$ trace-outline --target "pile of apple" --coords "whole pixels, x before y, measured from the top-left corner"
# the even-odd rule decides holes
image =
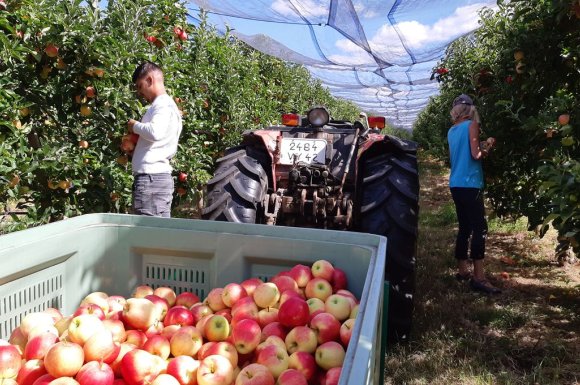
[[[55,308],[26,315],[7,341],[0,340],[0,385],[7,385],[80,385],[232,385],[275,385],[337,384],[357,313],[359,300],[346,289],[347,281],[345,272],[325,260],[318,260],[311,267],[299,264],[274,276],[267,282],[254,278],[212,289],[203,301],[191,292],[176,293],[169,287],[138,286],[130,298],[98,292],[87,295],[72,315],[64,316]]]

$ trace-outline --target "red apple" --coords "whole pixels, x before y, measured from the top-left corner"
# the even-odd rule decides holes
[[[279,292],[282,293],[288,290],[298,293],[299,288],[296,282],[291,276],[287,275],[281,275],[272,279],[271,282],[275,284],[278,288]]]
[[[213,314],[214,313],[212,309],[208,306],[207,305],[200,302],[193,305],[190,309],[191,313],[192,313],[193,317],[194,324],[198,324],[197,323],[202,317]]]
[[[178,181],[183,183],[187,181],[187,173],[181,172],[178,175]]]
[[[239,284],[235,283],[228,283],[223,289],[221,296],[223,302],[226,306],[231,308],[234,304],[242,298],[247,297],[247,293],[245,289]]]
[[[167,367],[167,374],[171,375],[177,379],[180,385],[197,385],[197,372],[200,365],[200,361],[196,360],[189,356],[179,356],[170,360]]]
[[[169,309],[169,305],[166,299],[153,294],[149,294],[151,295],[147,295],[143,298],[147,299],[152,302],[158,307],[161,312],[161,316],[160,320],[164,321],[167,313]]]
[[[292,354],[297,351],[302,351],[310,353],[314,353],[318,345],[316,333],[313,330],[306,326],[297,326],[290,330],[290,331],[286,337],[285,342],[288,353]]]
[[[48,373],[55,378],[62,377],[71,377],[75,376],[82,366],[84,362],[84,353],[82,347],[75,343],[62,341],[57,343],[50,348],[46,354],[44,360],[44,365]]]
[[[57,330],[59,336],[62,336],[65,332],[69,333],[67,331],[73,318],[72,314],[69,316],[65,316],[55,323],[54,326]]]
[[[43,359],[47,351],[58,341],[58,337],[52,333],[48,332],[44,332],[29,339],[26,345],[24,352],[24,358],[27,360]]]
[[[111,364],[117,357],[120,351],[120,343],[114,341],[113,336],[109,330],[102,330],[92,335],[85,343],[83,347],[83,350],[86,362],[91,361],[99,361]]]
[[[160,335],[150,336],[143,346],[143,350],[144,350],[150,353],[158,356],[166,360],[170,354],[170,344],[169,340],[165,337]]]
[[[318,298],[324,301],[332,294],[332,287],[330,283],[326,280],[318,277],[319,278],[314,278],[308,282],[305,288],[305,294],[307,298]]]
[[[45,48],[44,50],[47,56],[53,58],[57,57],[58,56],[59,48],[55,45],[52,43],[48,43]]]
[[[97,316],[88,314],[80,314],[82,315],[75,316],[71,321],[68,328],[68,336],[71,341],[76,343],[82,346],[92,335],[100,331],[106,330],[101,320]]]
[[[127,336],[127,331],[126,333],[125,327],[122,321],[118,320],[108,319],[103,320],[103,325],[112,335],[114,341],[120,343],[125,341]]]
[[[53,318],[50,314],[43,312],[37,312],[33,313],[28,313],[21,321],[20,326],[19,326],[24,336],[28,337],[29,332],[34,328],[38,326],[46,327],[49,326],[54,326],[55,322]]]
[[[328,313],[319,313],[312,318],[310,322],[310,327],[315,333],[317,337],[318,344],[339,339],[340,333],[341,323],[332,315]]]
[[[347,278],[346,274],[342,269],[334,267],[333,274],[330,282],[335,293],[339,290],[344,289],[346,289],[347,285]]]
[[[152,385],[180,385],[179,381],[174,377],[168,374],[160,374],[155,378],[151,384]]]
[[[256,321],[249,319],[244,319],[236,323],[232,328],[232,337],[233,343],[239,353],[244,354],[252,352],[260,342],[261,338],[261,329],[259,325]]]
[[[85,314],[93,315],[100,319],[100,320],[104,320],[106,317],[105,313],[101,307],[93,303],[88,303],[78,307],[73,314],[73,318],[74,317]]]
[[[355,322],[355,319],[349,318],[343,322],[340,328],[339,333],[340,340],[345,348],[346,347],[347,347],[350,341],[352,334],[352,330],[354,326]]]
[[[194,317],[190,310],[183,306],[174,306],[169,309],[166,314],[163,322],[165,326],[176,324],[183,326],[190,326],[194,325]]]
[[[234,380],[234,369],[227,358],[219,355],[212,355],[203,359],[201,362],[197,372],[198,385],[224,385],[231,384]]]
[[[19,371],[21,367],[21,362],[22,358],[20,353],[16,347],[10,344],[4,340],[0,340],[0,379],[4,378],[9,379],[16,378]]]
[[[202,335],[196,327],[192,326],[184,326],[174,334],[170,341],[170,348],[171,354],[175,357],[180,355],[184,355],[195,356],[201,347],[203,343]]]
[[[151,287],[147,285],[140,285],[135,288],[131,296],[131,297],[138,298],[144,298],[145,296],[154,294],[154,289]]]
[[[280,297],[280,292],[275,284],[271,282],[265,282],[256,287],[253,293],[253,298],[258,307],[263,308],[271,307],[275,305],[278,301]]]
[[[55,378],[49,374],[48,373],[43,375],[42,375],[37,379],[33,382],[33,385],[47,385],[51,383]]]
[[[145,331],[157,322],[162,319],[162,313],[161,309],[148,299],[142,298],[128,298],[123,313],[123,318],[128,325],[135,329]]]
[[[47,372],[42,360],[35,359],[24,362],[17,375],[16,382],[20,385],[31,385],[40,377],[48,373]]]
[[[208,295],[204,301],[204,303],[210,307],[214,312],[220,310],[224,309],[227,307],[224,303],[222,299],[222,296],[223,288],[213,288],[208,294]]]
[[[209,316],[208,320],[204,324],[204,329],[203,334],[208,340],[213,342],[224,341],[229,336],[230,332],[230,325],[227,319],[221,315],[215,314]]]
[[[69,377],[59,377],[61,378],[56,378],[49,383],[49,385],[79,385],[79,382],[74,379],[75,378]]]
[[[227,309],[223,309],[216,312],[214,314],[223,316],[224,317],[231,323],[232,319],[231,309],[229,308],[225,308]]]
[[[277,336],[269,336],[256,347],[255,351],[256,355],[259,355],[264,348],[271,345],[275,345],[278,346],[286,351],[286,345],[283,339]]]
[[[162,336],[163,336],[169,340],[171,340],[172,336],[181,328],[181,325],[175,324],[173,325],[169,325],[164,327],[160,334]]]
[[[258,318],[257,320],[261,328],[263,328],[268,324],[279,321],[278,320],[278,314],[279,310],[275,308],[267,308],[261,309],[258,313]]]
[[[325,311],[325,306],[324,301],[318,298],[314,297],[315,298],[310,298],[306,301],[309,307],[309,311],[311,318],[311,319],[317,314]]]
[[[20,354],[23,354],[25,349],[26,344],[28,340],[28,339],[23,333],[20,327],[16,327],[11,333],[8,343],[15,346],[18,350]]]
[[[335,367],[328,370],[325,375],[325,385],[338,385],[339,382],[342,369],[342,366],[338,367]]]
[[[101,292],[92,292],[85,297],[81,302],[80,306],[90,304],[94,304],[99,306],[103,311],[106,315],[109,311],[109,307],[108,294]]]
[[[273,375],[267,367],[261,364],[257,363],[253,363],[241,369],[236,379],[236,385],[275,385],[275,380]]]
[[[121,362],[124,356],[129,352],[135,349],[136,349],[135,345],[128,343],[123,342],[125,343],[121,343],[119,353],[117,357],[110,365],[113,370],[114,373],[116,378],[121,377]]]
[[[278,315],[278,319],[281,324],[288,327],[303,326],[307,324],[310,318],[309,307],[305,300],[295,297],[291,297],[282,304],[279,309]]]
[[[56,308],[51,307],[46,309],[42,312],[49,314],[53,319],[55,323],[61,319],[63,318],[63,316],[60,310]]]
[[[296,369],[302,373],[307,380],[309,380],[313,377],[317,370],[316,363],[315,359],[313,355],[306,352],[298,351],[293,353],[289,357],[289,369]]]
[[[284,340],[285,339],[288,332],[288,331],[287,327],[286,327],[279,322],[273,322],[269,324],[268,324],[262,329],[261,340],[263,341],[270,336],[275,336],[279,337]]]
[[[332,264],[326,260],[319,260],[314,262],[311,269],[313,277],[317,278],[321,278],[329,282],[331,281],[334,272],[334,268]]]
[[[332,368],[342,366],[344,360],[345,354],[345,350],[343,346],[339,343],[335,341],[330,341],[322,344],[317,347],[315,354],[315,359],[318,366],[325,370],[328,370]]]
[[[337,294],[333,294],[326,299],[325,304],[325,308],[326,312],[332,314],[335,318],[341,322],[349,318],[351,311],[351,304],[349,300],[344,296]]]
[[[277,380],[277,385],[308,385],[308,381],[302,372],[296,369],[288,369],[281,373]]]
[[[278,378],[280,374],[284,371],[288,369],[288,363],[289,357],[285,347],[284,348],[275,344],[270,344],[263,348],[257,355],[256,362],[263,365],[268,368],[268,369],[274,377],[274,378]]]
[[[259,310],[253,298],[248,296],[242,298],[238,301],[232,306],[231,311],[232,318],[236,316],[236,319],[242,319],[246,318],[257,319]],[[242,313],[239,315],[237,314]]]
[[[189,309],[195,304],[200,302],[200,301],[199,297],[195,294],[191,292],[183,292],[178,295],[177,294],[175,305],[179,305],[187,307]]]
[[[134,349],[125,354],[121,361],[120,370],[123,378],[127,383],[129,385],[140,385],[151,382],[154,378],[158,376],[161,370],[155,356],[143,350],[138,349]]]
[[[359,306],[358,304],[353,307],[349,316],[349,318],[356,319],[358,314]]]
[[[112,385],[114,380],[114,374],[112,368],[106,363],[95,361],[90,361],[83,365],[75,377],[80,385]]]
[[[133,345],[138,348],[141,348],[145,343],[147,339],[147,337],[144,332],[143,332],[139,330],[127,330],[126,333],[126,338],[125,342],[129,343]]]
[[[289,274],[297,283],[298,287],[302,288],[306,287],[307,283],[313,278],[312,272],[310,266],[299,264],[294,266],[290,269]]]
[[[253,291],[254,293],[255,288],[263,282],[261,279],[257,278],[250,278],[245,280],[240,283],[242,287],[246,290],[248,296],[253,296]]]
[[[238,365],[239,355],[235,347],[231,342],[221,341],[216,343],[208,344],[208,346],[205,350],[203,358],[213,355],[217,354],[225,357],[229,360],[232,365],[235,369]]]
[[[162,287],[155,288],[153,294],[165,299],[166,299],[170,307],[174,306],[176,301],[176,294],[174,290],[168,287]]]

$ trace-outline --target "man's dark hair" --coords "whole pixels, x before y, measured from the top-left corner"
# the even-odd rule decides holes
[[[158,71],[162,73],[162,71],[160,67],[154,63],[149,61],[146,61],[139,65],[135,70],[132,76],[132,80],[134,84],[135,83],[141,78],[145,76],[146,76],[152,72],[154,72]]]

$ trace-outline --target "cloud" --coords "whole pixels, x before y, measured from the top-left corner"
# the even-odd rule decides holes
[[[323,16],[327,18],[329,10],[329,0],[303,0],[290,2],[286,0],[275,0],[271,6],[272,9],[280,14],[290,17],[299,18],[299,14],[300,14],[307,18],[312,17],[319,17]],[[298,15],[296,11],[300,12]]]

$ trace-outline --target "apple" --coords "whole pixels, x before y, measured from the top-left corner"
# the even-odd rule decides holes
[[[49,333],[54,335],[58,337],[60,336],[58,329],[54,326],[38,326],[30,330],[30,331],[28,335],[28,341],[37,336],[45,333]]]
[[[84,314],[73,317],[69,325],[68,329],[68,336],[71,342],[74,342],[82,346],[92,335],[100,331],[105,330],[105,328],[101,320],[97,316],[88,314]]]
[[[222,296],[223,288],[213,288],[208,294],[204,302],[207,305],[215,312],[216,311],[224,309],[227,307],[224,303],[222,299]]]
[[[558,123],[563,126],[568,124],[570,120],[570,115],[568,114],[561,114],[558,118]]]
[[[173,325],[169,325],[164,327],[160,334],[162,336],[163,336],[169,340],[171,340],[172,336],[181,328],[181,325],[175,324]]]
[[[235,347],[232,343],[225,341],[221,341],[214,343],[208,344],[208,345],[204,352],[204,358],[215,354],[223,356],[227,358],[230,362],[234,368],[238,366],[239,355]]]
[[[279,310],[275,308],[269,307],[270,308],[266,308],[259,310],[257,320],[261,328],[263,328],[268,324],[279,321],[278,320],[278,314]]]
[[[245,289],[248,296],[253,296],[253,295],[255,288],[263,282],[261,279],[257,278],[253,277],[255,278],[250,278],[243,281],[239,284]]]
[[[315,357],[316,362],[318,366],[325,370],[328,370],[334,367],[338,367],[342,366],[344,360],[345,354],[345,350],[343,346],[339,343],[335,341],[330,341],[324,343],[320,345],[316,348]]]
[[[283,325],[279,322],[273,322],[263,327],[262,331],[261,338],[262,341],[266,340],[269,336],[275,336],[279,337],[284,340],[285,339],[288,332],[288,329]]]
[[[179,356],[170,360],[167,367],[167,374],[171,375],[176,378],[180,385],[197,385],[197,372],[200,365],[200,361],[196,360],[189,356]]]
[[[71,342],[62,341],[53,345],[46,354],[44,360],[44,365],[48,373],[55,378],[62,377],[71,377],[77,374],[83,365],[84,361],[84,355],[83,348],[78,344]]]
[[[20,353],[16,347],[10,344],[4,340],[0,340],[0,379],[4,378],[9,379],[16,378],[19,371],[22,365],[22,358]]]
[[[227,319],[229,323],[230,322],[231,324],[232,318],[231,310],[230,308],[226,308],[218,311],[213,314],[218,315],[220,315]]]
[[[75,378],[69,377],[59,377],[61,378],[56,378],[48,383],[50,384],[48,385],[79,385],[79,382],[74,379]]]
[[[198,329],[202,336],[203,337],[205,338],[205,323],[216,313],[202,317],[196,324],[195,326],[197,330]]]
[[[351,304],[347,298],[341,295],[337,294],[333,294],[326,299],[325,304],[325,308],[326,312],[332,314],[338,321],[343,321],[349,318],[351,311]]]
[[[113,370],[114,373],[116,378],[121,377],[121,362],[124,356],[129,352],[136,349],[135,345],[128,343],[125,342],[120,344],[120,349],[119,353],[117,357],[110,365]]]
[[[154,294],[154,289],[151,287],[147,285],[141,285],[136,287],[131,295],[131,297],[138,298],[144,298],[145,296]]]
[[[113,382],[113,385],[127,385],[126,381],[124,379],[120,378],[115,378]]]
[[[359,306],[358,304],[353,307],[349,316],[349,318],[351,318],[355,319],[357,317],[359,308]]]
[[[303,299],[302,295],[297,291],[290,290],[286,290],[282,292],[281,293],[280,298],[278,303],[278,307],[284,303],[288,298],[295,297],[301,298]]]
[[[310,327],[315,333],[317,338],[318,344],[338,339],[340,335],[341,324],[332,314],[323,312],[316,315],[310,320]]]
[[[132,329],[134,330],[127,330],[126,333],[126,338],[125,342],[129,343],[133,345],[138,348],[141,348],[145,343],[147,339],[147,337],[143,331]]]
[[[324,301],[318,298],[314,297],[306,300],[307,303],[309,308],[309,312],[312,319],[314,315],[325,311],[325,306]]]
[[[187,175],[188,177],[187,173],[181,172],[178,175],[178,181],[183,183],[187,181]]]
[[[51,315],[55,323],[61,319],[63,318],[63,316],[60,310],[56,308],[50,307],[48,308],[46,308],[43,312]]]
[[[207,354],[207,352],[210,348],[212,346],[216,344],[217,344],[217,342],[207,341],[209,342],[205,342],[198,351],[197,356],[196,358],[199,360],[203,360],[203,358],[204,358],[210,355],[211,354]]]
[[[199,297],[195,294],[191,292],[183,292],[178,295],[177,294],[175,305],[185,306],[189,309],[195,304],[200,302],[200,301]]]
[[[8,342],[9,343],[15,346],[18,350],[20,354],[23,354],[25,349],[26,344],[28,340],[28,339],[23,333],[21,328],[20,327],[16,327],[11,333]]]
[[[49,374],[47,373],[48,374],[44,374],[39,377],[33,383],[33,385],[47,385],[51,383],[55,378]]]
[[[247,293],[245,289],[240,284],[234,283],[230,283],[223,287],[223,291],[221,293],[221,298],[223,302],[227,307],[231,307],[242,298],[247,297]]]
[[[52,43],[48,43],[45,48],[44,50],[47,56],[51,58],[54,58],[58,56],[59,49],[58,46],[57,46]]]
[[[164,327],[164,325],[162,321],[156,321],[155,323],[148,328],[145,332],[145,334],[148,338],[154,335],[160,335]]]
[[[94,98],[96,94],[95,88],[93,86],[90,86],[86,87],[85,91],[87,98]]]
[[[289,356],[285,348],[275,344],[270,344],[263,348],[257,355],[256,362],[265,366],[272,374],[274,378],[278,378],[283,371],[288,369],[288,362]]]
[[[114,373],[111,367],[107,363],[96,361],[90,361],[83,365],[77,374],[75,378],[80,385],[112,385],[114,380]]]
[[[266,347],[271,345],[275,345],[278,346],[286,351],[286,346],[285,341],[281,338],[277,336],[269,336],[256,347],[256,348],[255,352],[258,356],[262,350]]]
[[[337,290],[346,289],[347,285],[347,278],[346,273],[342,269],[334,267],[333,274],[331,279],[330,282],[332,286],[334,294]]]
[[[257,319],[259,310],[257,305],[254,301],[253,297],[247,296],[242,298],[234,304],[231,308],[231,312],[232,318],[236,317],[236,319],[242,319],[246,318]]]
[[[243,319],[233,326],[231,331],[233,343],[239,353],[244,354],[252,352],[261,341],[261,329],[258,323],[251,319]]]
[[[85,314],[93,315],[103,321],[106,317],[105,313],[101,307],[93,303],[88,303],[82,305],[77,308],[73,314],[73,318],[74,317]]]
[[[308,385],[308,381],[302,372],[296,369],[288,369],[281,373],[277,380],[276,385]]]
[[[305,288],[305,294],[308,299],[313,298],[318,298],[324,301],[333,293],[332,287],[330,283],[326,280],[322,278],[318,277],[319,278],[314,278],[308,282]]]
[[[230,385],[234,380],[234,369],[227,358],[219,355],[210,355],[202,360],[197,372],[198,385]]]
[[[114,296],[110,296],[107,298],[107,302],[109,309],[109,314],[123,310],[126,303],[126,299],[124,297],[116,295],[112,295]]]
[[[200,332],[196,327],[192,326],[184,326],[174,334],[170,341],[170,348],[171,354],[175,357],[181,355],[188,355],[194,357],[202,346],[203,342],[202,336]]]
[[[339,337],[344,347],[347,347],[350,341],[352,334],[352,330],[354,326],[355,322],[355,319],[351,318],[349,318],[343,322],[339,330]]]
[[[305,352],[300,351],[296,351],[290,355],[288,361],[289,369],[296,369],[301,372],[308,381],[313,377],[317,370],[315,358],[312,354]]]
[[[123,379],[130,385],[139,385],[149,383],[157,377],[162,370],[155,356],[141,349],[135,349],[126,353],[122,359],[120,365],[120,369]]]
[[[122,321],[118,320],[108,319],[102,320],[104,326],[112,335],[114,341],[120,343],[125,341],[127,336],[126,332],[125,327]]]
[[[170,308],[168,303],[167,300],[156,295],[152,294],[148,295],[147,295],[143,298],[147,299],[152,302],[158,307],[161,312],[161,320],[165,320],[166,315]]]
[[[326,260],[318,260],[314,262],[311,268],[313,277],[316,278],[321,278],[329,282],[331,281],[334,272],[334,268],[332,264]]]
[[[245,367],[242,368],[235,381],[235,385],[275,385],[275,379],[273,375],[267,367],[261,364],[257,363],[252,363]]]
[[[16,382],[20,385],[32,385],[38,378],[47,373],[42,360],[33,359],[24,362],[21,367],[16,378]]]
[[[288,327],[302,326],[307,324],[310,318],[309,307],[305,300],[297,297],[291,297],[282,304],[279,309],[278,315],[278,319],[281,324]]]
[[[278,288],[274,283],[270,282],[265,282],[256,287],[253,293],[253,298],[257,306],[261,308],[266,308],[274,306],[278,301],[280,297],[280,292]]]
[[[25,347],[24,354],[24,358],[27,360],[43,359],[47,351],[58,341],[58,337],[52,333],[48,332],[44,332],[29,339]]]
[[[167,300],[169,307],[173,307],[175,304],[177,295],[176,294],[174,290],[168,287],[166,287],[162,286],[162,287],[155,288],[153,294]]]
[[[227,319],[221,315],[215,314],[209,316],[208,320],[204,324],[203,335],[210,341],[215,342],[224,341],[229,336],[230,332],[230,325]]]
[[[297,264],[290,269],[289,272],[290,277],[292,277],[299,287],[302,288],[306,287],[307,283],[313,278],[312,271],[310,267],[302,264]]]
[[[282,293],[288,290],[298,293],[299,288],[296,282],[291,276],[287,275],[279,275],[281,276],[274,277],[270,282],[274,283],[278,288],[279,292]]]
[[[164,359],[168,358],[170,354],[170,344],[169,340],[165,337],[160,335],[150,336],[143,346],[143,350],[144,350],[150,353],[158,356]]]
[[[143,298],[128,298],[123,312],[123,318],[128,325],[135,329],[145,331],[152,325],[162,318],[162,310],[152,302],[150,300]]]
[[[67,331],[73,318],[72,314],[69,316],[65,316],[56,322],[54,325],[58,332],[60,336]]]
[[[339,382],[342,369],[342,365],[338,367],[334,367],[328,370],[325,375],[324,384],[327,385],[338,385]]]
[[[197,323],[202,317],[213,314],[214,313],[212,309],[207,305],[200,302],[193,305],[190,309],[191,312],[193,316],[194,323],[197,324]]]
[[[105,329],[94,334],[86,341],[83,347],[83,350],[86,362],[91,361],[99,361],[111,364],[117,357],[120,351],[120,343],[114,341],[113,336],[110,331]]]
[[[175,306],[170,308],[167,312],[163,321],[165,326],[177,324],[183,326],[192,326],[194,323],[194,317],[190,310],[184,306]]]
[[[24,336],[28,337],[29,331],[38,326],[44,326],[42,327],[50,326],[54,326],[55,322],[53,318],[50,314],[43,312],[33,312],[35,313],[30,313],[25,316],[21,321],[20,326],[19,326]]]
[[[297,326],[290,330],[285,339],[287,351],[291,354],[297,351],[302,351],[310,353],[314,353],[318,345],[317,336],[313,330],[306,326]]]
[[[180,385],[179,381],[174,377],[168,374],[160,374],[155,378],[151,384],[152,385]]]

